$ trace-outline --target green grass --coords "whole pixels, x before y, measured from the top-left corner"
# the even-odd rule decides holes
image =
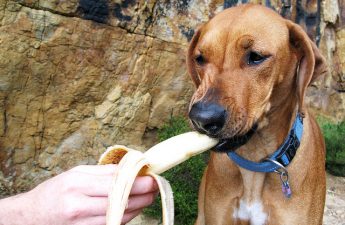
[[[338,176],[345,176],[345,120],[339,123],[335,123],[323,117],[319,117],[317,119],[325,139],[326,149],[326,169],[332,174]]]
[[[208,160],[208,154],[206,153],[194,157],[162,174],[170,183],[174,192],[175,210],[175,225],[185,225],[194,224],[197,214],[197,209],[198,191],[202,174]],[[190,131],[188,123],[186,119],[182,117],[172,117],[170,121],[159,130],[158,135],[160,142],[173,136]],[[144,210],[144,213],[155,218],[161,218],[161,202],[159,198],[150,208]]]
[[[163,126],[158,132],[158,137],[160,142],[165,140],[169,138],[186,132],[191,131],[190,127],[189,127],[187,119],[181,116],[176,116],[178,117],[171,117],[168,123],[164,125]]]

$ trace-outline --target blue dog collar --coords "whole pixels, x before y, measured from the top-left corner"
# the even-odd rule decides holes
[[[295,155],[300,144],[303,132],[303,121],[301,116],[298,112],[296,118],[287,138],[286,138],[284,142],[272,155],[265,159],[261,162],[254,162],[246,159],[238,155],[235,151],[231,151],[227,153],[229,157],[238,165],[241,167],[251,171],[267,173],[271,172],[275,172],[279,174],[282,185],[282,191],[286,198],[290,198],[292,194],[289,182],[289,175],[287,170],[285,167],[289,165],[293,159]]]
[[[254,162],[246,159],[237,154],[235,151],[229,151],[227,154],[235,163],[241,167],[251,171],[268,173],[269,172],[276,172],[283,167],[288,166],[294,157],[300,144],[303,131],[303,120],[300,114],[298,112],[296,118],[287,138],[286,138],[284,142],[272,155],[265,159],[261,162]]]

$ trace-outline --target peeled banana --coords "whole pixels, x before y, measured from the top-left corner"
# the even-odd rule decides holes
[[[174,225],[174,210],[173,193],[170,185],[166,179],[158,175],[175,166],[185,161],[193,156],[201,153],[215,146],[219,141],[197,132],[189,132],[171,138],[156,145],[143,153],[139,151],[120,145],[115,145],[108,148],[101,156],[98,164],[102,165],[107,164],[119,164],[118,169],[115,174],[109,195],[109,202],[107,212],[107,225],[120,225],[127,203],[131,188],[136,177],[146,175],[152,176],[156,181],[160,190],[162,202],[162,211],[163,225]]]

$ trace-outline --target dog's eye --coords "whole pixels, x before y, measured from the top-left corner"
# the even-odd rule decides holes
[[[248,58],[247,64],[250,65],[257,65],[263,62],[267,57],[264,56],[256,52],[253,51],[249,53]]]
[[[199,65],[204,65],[206,63],[206,59],[200,54],[201,55],[197,55],[195,58],[195,62]]]

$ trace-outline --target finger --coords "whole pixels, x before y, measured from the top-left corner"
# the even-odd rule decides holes
[[[76,172],[85,173],[95,175],[112,175],[115,173],[117,166],[118,165],[112,164],[109,164],[105,165],[80,165],[73,168],[69,171]]]
[[[105,225],[106,223],[106,217],[104,216],[96,216],[94,217],[90,217],[81,219],[78,221],[72,224],[77,225]]]
[[[87,198],[83,201],[82,202],[81,210],[80,210],[84,216],[88,217],[93,216],[106,216],[107,209],[108,205],[108,198],[106,197],[85,197]]]
[[[135,211],[129,212],[124,214],[123,218],[122,219],[122,224],[126,224],[127,223],[134,218],[140,214],[142,210],[137,210]]]
[[[86,195],[91,196],[99,196],[103,197],[108,196],[108,191],[109,193],[111,185],[113,179],[114,179],[113,174],[106,172],[112,169],[117,169],[114,167],[109,167],[105,168],[105,172],[103,173],[97,172],[99,173],[88,173],[90,172],[85,173],[85,171],[96,171],[99,169],[93,168],[88,168],[89,166],[83,168],[82,167],[76,167],[68,174],[69,178],[67,181],[70,185],[74,185],[75,189],[80,192]],[[148,193],[153,192],[158,190],[158,186],[156,182],[152,177],[148,176],[143,176],[136,178],[130,193],[132,195],[136,195]]]
[[[133,184],[130,195],[138,195],[147,193],[154,192],[158,190],[158,186],[156,182],[152,177],[148,176],[143,176],[141,177],[137,177],[134,183]]]
[[[80,173],[79,172],[75,173],[69,173],[65,175],[67,176],[62,177],[62,184],[64,188],[65,186],[65,190],[74,192],[86,195],[86,196],[95,197],[107,197],[110,190],[113,177],[112,175],[96,175],[84,173]]]
[[[150,193],[141,195],[135,195],[130,197],[125,211],[128,212],[135,211],[139,209],[141,209],[148,206],[152,204],[155,198],[156,194],[156,192],[152,192],[154,193]]]

